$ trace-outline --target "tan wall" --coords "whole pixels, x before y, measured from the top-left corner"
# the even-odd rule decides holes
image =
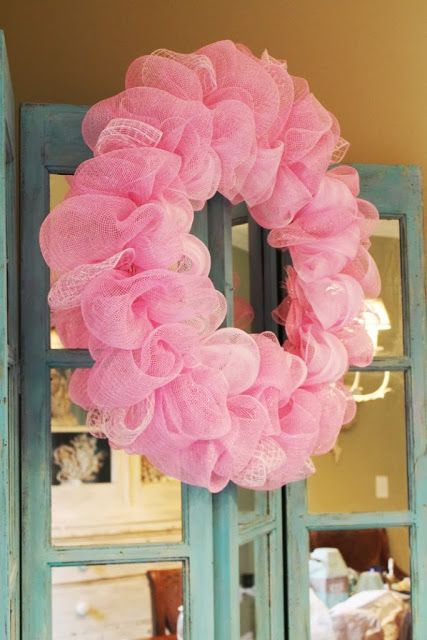
[[[258,54],[267,46],[274,56],[288,59],[291,72],[308,78],[315,93],[340,119],[344,136],[353,142],[349,160],[367,162],[420,163],[427,174],[427,85],[424,65],[427,58],[427,1],[421,0],[2,0],[0,11],[0,23],[6,32],[17,101],[90,103],[121,89],[126,65],[137,55],[162,47],[188,51],[215,39],[230,38],[246,43]]]

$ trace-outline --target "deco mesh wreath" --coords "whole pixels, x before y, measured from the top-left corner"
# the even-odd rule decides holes
[[[133,61],[126,75],[126,90],[91,107],[83,122],[83,137],[95,156],[78,167],[66,199],[49,213],[40,231],[43,256],[55,275],[49,298],[55,326],[66,348],[88,348],[96,364],[89,370],[75,370],[70,387],[71,399],[87,411],[90,430],[110,439],[111,446],[146,455],[162,472],[188,483],[219,491],[230,481],[251,489],[273,489],[313,473],[312,455],[327,452],[333,445],[342,424],[354,416],[354,402],[341,381],[350,364],[362,367],[370,362],[374,349],[363,324],[364,298],[379,295],[379,274],[367,248],[379,214],[373,205],[359,198],[358,172],[344,165],[328,170],[329,165],[340,160],[347,146],[340,136],[337,121],[310,93],[306,80],[289,75],[286,65],[265,52],[259,60],[246,47],[222,40],[187,55],[162,50]],[[220,328],[226,313],[226,301],[209,280],[210,256],[207,248],[190,232],[194,216],[217,190],[233,203],[245,201],[255,221],[270,231],[269,244],[290,250],[293,266],[287,271],[287,297],[273,313],[276,321],[286,326],[287,341],[282,347],[271,332],[250,335],[237,328]]]

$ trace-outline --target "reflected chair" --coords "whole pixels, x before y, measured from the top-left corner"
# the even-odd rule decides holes
[[[172,634],[176,634],[178,614],[178,607],[183,604],[182,573],[181,569],[148,570],[147,575],[150,589],[152,612],[153,636],[163,636],[168,632]]]
[[[341,553],[347,566],[359,572],[366,571],[373,567],[379,568],[383,571],[387,571],[387,563],[390,556],[390,547],[386,529],[366,529],[360,530],[356,530],[310,531],[310,551],[320,547],[330,547],[337,548]],[[394,571],[396,578],[401,579],[407,575],[405,572],[395,565]]]

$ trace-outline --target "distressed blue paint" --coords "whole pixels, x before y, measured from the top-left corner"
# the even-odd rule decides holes
[[[22,295],[23,407],[22,485],[23,507],[23,574],[22,589],[26,605],[23,612],[23,640],[46,639],[50,637],[51,615],[51,596],[50,573],[52,566],[87,564],[180,560],[184,562],[184,584],[188,638],[213,640],[212,517],[211,495],[205,490],[182,486],[184,539],[182,544],[76,547],[53,547],[50,542],[50,394],[49,373],[50,367],[88,367],[92,363],[87,351],[80,350],[50,350],[49,345],[49,321],[46,300],[48,285],[48,275],[38,247],[38,233],[40,225],[49,208],[48,171],[66,174],[72,173],[78,163],[89,155],[80,135],[80,124],[86,109],[65,105],[25,105],[22,110],[22,189],[21,193],[22,213]]]
[[[3,32],[0,31],[0,515],[0,634],[2,638],[14,640],[19,637],[19,608],[20,604],[19,563],[19,452],[19,409],[18,405],[19,383],[19,361],[17,332],[18,316],[17,293],[17,227],[15,197],[15,163],[14,102]]]
[[[287,530],[288,612],[288,639],[309,640],[308,565],[308,530],[313,529],[340,529],[409,526],[411,546],[411,576],[413,620],[413,640],[425,640],[427,636],[427,617],[424,612],[427,594],[427,453],[425,364],[427,360],[426,325],[426,309],[424,269],[423,219],[420,172],[417,167],[397,165],[356,165],[361,177],[361,196],[375,203],[382,217],[400,219],[401,230],[404,331],[405,356],[397,358],[377,358],[367,370],[378,371],[404,371],[406,378],[406,418],[407,422],[409,509],[405,511],[379,513],[308,514],[305,482],[295,483],[286,488]]]
[[[214,579],[215,609],[215,640],[220,640],[226,637],[233,639],[238,638],[240,634],[239,597],[238,517],[236,488],[231,482],[222,492],[213,496]],[[208,244],[211,255],[215,256],[210,275],[216,288],[225,295],[228,307],[225,326],[233,326],[233,283],[231,238],[232,218],[231,207],[223,197],[218,194],[208,204]]]
[[[205,490],[183,486],[184,541],[180,544],[73,547],[52,547],[50,540],[50,480],[49,369],[55,367],[71,368],[92,366],[92,360],[85,350],[52,350],[49,346],[49,325],[46,302],[48,283],[47,270],[41,258],[37,240],[39,227],[49,208],[48,173],[72,174],[79,163],[90,155],[82,141],[79,128],[87,108],[65,105],[24,105],[22,112],[22,206],[23,226],[22,247],[23,363],[24,369],[22,479],[23,501],[23,592],[26,602],[23,621],[23,640],[50,637],[50,570],[52,566],[172,560],[183,560],[185,568],[186,616],[186,637],[199,640],[236,640],[240,637],[238,545],[250,540],[255,543],[256,572],[259,577],[259,597],[257,603],[257,640],[281,640],[283,636],[283,597],[281,503],[280,492],[257,494],[255,512],[239,526],[235,487],[231,484],[220,494],[213,497]],[[195,214],[193,232],[210,246],[212,257],[212,277],[218,288],[225,292],[229,302],[227,324],[232,324],[232,275],[231,224],[246,220],[247,211],[243,204],[232,209],[222,197],[216,196],[203,211]],[[252,221],[250,227],[251,252],[256,258],[251,264],[252,299],[257,305],[257,316],[261,319],[258,330],[265,329],[271,309],[277,302],[276,254],[266,247],[265,234]]]

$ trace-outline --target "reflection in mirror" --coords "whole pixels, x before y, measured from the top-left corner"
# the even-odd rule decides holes
[[[344,512],[389,511],[406,509],[408,505],[408,492],[406,452],[405,380],[403,372],[391,372],[388,382],[388,391],[383,398],[358,403],[356,416],[350,424],[344,426],[333,450],[329,453],[314,459],[317,471],[307,482],[309,511],[313,513],[326,512]],[[367,393],[374,392],[383,382],[384,372],[361,372],[364,389]],[[347,385],[351,386],[355,373],[349,373],[345,381]]]
[[[49,174],[49,205],[50,209],[54,208],[64,200],[69,190],[69,182],[70,176],[54,174]],[[55,322],[51,314],[50,341],[50,345],[52,349],[60,349],[64,348],[62,343],[54,326]],[[50,272],[50,279],[51,285],[56,280],[56,273]]]
[[[183,624],[183,598],[182,563],[139,564],[85,565],[70,567],[56,567],[52,569],[52,640],[69,640],[79,638],[110,640],[130,639],[134,640],[170,634],[178,640],[183,640],[182,632]]]
[[[247,489],[241,487],[237,487],[237,501],[239,512],[244,513],[251,512],[255,511],[255,491]]]
[[[255,603],[256,597],[255,576],[254,553],[254,543],[251,542],[239,547],[239,565],[240,587],[240,635],[242,640],[254,640],[256,637],[256,620]]]
[[[249,227],[247,222],[243,224],[233,225],[232,230],[232,254],[233,276],[233,286],[234,290],[233,303],[234,326],[250,332],[253,315],[253,310],[250,303],[250,267],[249,244]]]
[[[72,402],[67,391],[73,370],[67,369],[51,369],[51,420],[52,442],[51,474],[52,480],[52,540],[55,545],[116,544],[140,542],[180,541],[182,537],[181,498],[181,486],[179,482],[165,476],[151,465],[144,456],[129,455],[122,451],[110,448],[107,440],[90,434],[86,425],[86,413]]]
[[[411,592],[408,528],[402,527],[389,529],[372,529],[321,531],[311,531],[309,568],[310,582],[310,618],[311,640],[334,640],[338,638],[366,638],[381,640],[387,639],[412,640],[410,596]]]
[[[249,245],[249,227],[248,223],[232,225],[232,249],[233,283],[234,290],[233,301],[233,306],[234,326],[246,331],[250,332],[253,315],[253,310],[250,302],[250,268]],[[240,514],[247,514],[266,510],[260,503],[260,496],[256,497],[256,493],[251,490],[237,487],[237,499],[238,509]]]
[[[400,227],[399,220],[388,220],[382,219],[379,223],[374,234],[371,239],[371,245],[370,252],[379,268],[382,284],[380,298],[368,301],[368,307],[376,320],[376,356],[399,356],[403,354],[403,327],[402,304],[402,276],[400,246]]]

